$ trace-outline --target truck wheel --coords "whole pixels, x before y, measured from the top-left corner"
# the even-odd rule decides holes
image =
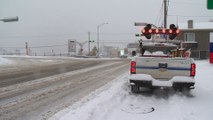
[[[131,85],[131,92],[134,93],[138,93],[139,91],[139,86],[133,85]]]

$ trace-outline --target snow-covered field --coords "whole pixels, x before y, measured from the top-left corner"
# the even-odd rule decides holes
[[[53,116],[50,120],[106,120],[131,120],[135,119],[148,120],[185,120],[212,120],[213,114],[213,65],[209,64],[208,61],[196,61],[197,67],[196,85],[194,90],[192,90],[190,96],[185,95],[179,92],[159,91],[152,93],[148,91],[143,93],[137,94],[131,94],[128,84],[128,73],[125,73],[116,79],[82,99],[82,100],[62,111]]]

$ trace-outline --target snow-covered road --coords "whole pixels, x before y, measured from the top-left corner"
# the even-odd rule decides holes
[[[84,69],[89,67],[96,66],[100,64],[108,63],[112,63],[114,61],[119,61],[121,60],[109,59],[99,59],[91,58],[85,59],[81,58],[63,57],[43,56],[0,56],[0,88],[5,87],[11,85],[17,84],[38,79],[45,77],[63,73],[72,71],[80,69]]]
[[[11,61],[15,64],[6,64],[7,62],[3,63],[0,67],[0,120],[40,120],[47,119],[59,111],[71,105],[82,98],[89,94],[96,89],[101,87],[117,77],[128,70],[128,65],[129,61],[120,59],[116,60],[88,59],[59,58],[28,58],[24,58],[19,57],[15,58],[2,58],[5,60]],[[34,76],[34,72],[36,75],[36,79],[31,79],[32,77],[25,78],[28,76]],[[51,71],[55,69],[56,73]],[[45,76],[41,76],[44,72]],[[54,73],[51,75],[48,73]],[[15,78],[20,78],[18,80]],[[3,84],[6,82],[8,84]],[[26,73],[31,72],[28,74]],[[20,73],[22,74],[15,74]],[[5,79],[10,78],[12,79]]]
[[[188,120],[212,120],[213,112],[213,65],[209,64],[207,60],[205,61],[196,61],[197,67],[196,85],[194,90],[191,91],[191,95],[187,96],[179,92],[174,92],[164,91],[156,92],[152,93],[148,91],[143,93],[137,94],[131,94],[128,84],[128,73],[125,73],[116,79],[109,83],[103,87],[97,90],[88,96],[87,96],[80,101],[53,116],[50,120],[106,120],[130,120],[134,119],[151,120]]]

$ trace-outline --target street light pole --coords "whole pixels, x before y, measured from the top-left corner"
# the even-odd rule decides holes
[[[88,32],[88,56],[90,56],[90,41],[91,43],[90,38],[90,32]]]
[[[100,52],[99,41],[99,31],[100,27],[106,24],[109,24],[107,23],[101,23],[103,24],[99,24],[97,27],[97,50],[98,48],[97,53],[98,58],[100,56]]]

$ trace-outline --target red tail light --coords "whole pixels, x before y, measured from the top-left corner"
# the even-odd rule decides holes
[[[191,64],[191,76],[195,76],[196,74],[196,64],[192,63],[194,64]]]
[[[131,74],[136,74],[136,62],[135,61],[131,61],[131,66],[130,70]]]

